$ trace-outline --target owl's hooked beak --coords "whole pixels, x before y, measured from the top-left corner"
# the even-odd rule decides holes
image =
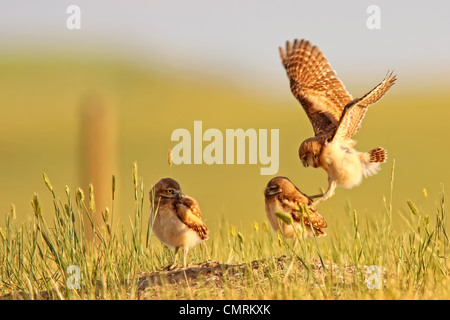
[[[176,196],[179,201],[182,197],[182,195],[181,190],[177,190],[176,192]]]
[[[302,163],[305,168],[309,167],[308,159],[306,156],[301,159]]]
[[[308,162],[306,158],[301,158],[301,162],[304,167],[308,167],[309,166]]]

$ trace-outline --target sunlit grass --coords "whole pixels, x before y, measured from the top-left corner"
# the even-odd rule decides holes
[[[445,195],[443,189],[435,212],[423,212],[411,201],[406,202],[407,210],[401,215],[407,228],[404,232],[393,228],[388,204],[386,210],[361,220],[355,210],[349,210],[346,216],[330,223],[327,237],[301,241],[294,247],[293,242],[275,234],[265,219],[243,228],[230,224],[225,217],[216,220],[208,219],[207,224],[217,224],[217,231],[204,243],[191,250],[188,257],[190,264],[211,260],[229,264],[249,263],[256,260],[260,260],[260,267],[251,272],[244,271],[222,279],[220,287],[200,278],[195,288],[188,284],[175,286],[167,284],[163,290],[149,289],[145,298],[168,299],[180,298],[191,299],[440,299],[449,297],[449,239],[446,230]],[[143,180],[138,174],[137,163],[132,169],[135,205],[135,215],[129,222],[118,225],[113,221],[114,211],[109,209],[97,213],[91,187],[86,196],[80,188],[73,193],[67,186],[62,197],[56,194],[49,178],[44,173],[43,180],[52,198],[53,218],[50,222],[44,219],[40,197],[36,194],[30,202],[34,213],[31,223],[19,223],[15,221],[15,207],[6,215],[5,228],[0,228],[0,295],[19,292],[26,298],[38,298],[43,291],[49,292],[52,299],[137,299],[139,273],[159,270],[171,263],[174,254],[151,235],[147,244],[148,216],[143,203],[148,200]],[[370,264],[380,267],[384,275],[381,289],[368,289],[366,269]],[[71,289],[69,284],[74,274],[67,269],[74,264],[80,271],[80,289]],[[101,226],[92,226],[94,214],[101,214],[103,222]],[[92,243],[86,240],[85,228],[93,228],[94,239]],[[276,259],[285,255],[284,268],[278,268]],[[112,198],[114,204],[115,190],[113,177]],[[318,274],[319,267],[324,273]]]

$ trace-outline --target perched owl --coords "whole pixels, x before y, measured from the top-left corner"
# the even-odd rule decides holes
[[[293,94],[299,101],[303,107],[313,127],[315,136],[303,141],[299,149],[299,156],[302,163],[305,167],[323,168],[328,173],[328,188],[324,194],[310,196],[314,198],[319,198],[315,203],[325,200],[333,196],[337,185],[347,188],[352,188],[362,183],[362,178],[376,174],[380,168],[380,163],[386,162],[387,156],[385,149],[378,147],[368,152],[358,152],[353,148],[356,143],[352,138],[359,130],[363,119],[369,106],[375,103],[386,93],[396,80],[396,75],[388,74],[384,80],[361,98],[353,99],[331,68],[324,55],[317,46],[312,46],[309,41],[295,39],[292,43],[288,41],[285,48],[280,47],[280,56],[290,82],[290,87]]]
[[[164,178],[154,185],[150,192],[150,222],[153,232],[159,240],[168,246],[175,249],[174,261],[170,268],[173,268],[176,264],[176,255],[180,247],[183,248],[183,267],[186,267],[186,262],[188,250],[204,240],[208,239],[208,229],[201,217],[201,212],[198,202],[193,198],[182,194],[180,186],[176,181],[170,178]]]
[[[265,209],[267,217],[272,227],[276,231],[280,231],[281,234],[287,238],[292,238],[296,239],[295,232],[299,231],[302,236],[306,238],[316,236],[325,236],[326,234],[323,229],[327,228],[327,224],[325,220],[316,209],[309,198],[305,195],[286,177],[275,177],[269,181],[264,191],[265,199]],[[281,213],[292,218],[292,224],[289,224],[277,217],[277,213]]]

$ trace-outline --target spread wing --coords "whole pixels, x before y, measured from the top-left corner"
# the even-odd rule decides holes
[[[362,121],[366,113],[369,106],[375,103],[384,96],[386,92],[390,89],[395,82],[396,76],[391,73],[386,76],[384,80],[368,93],[362,97],[353,101],[346,106],[344,110],[337,130],[333,139],[347,140],[349,139],[360,130]]]
[[[282,63],[286,70],[290,83],[290,87],[293,94],[299,101],[303,107],[308,117],[311,122],[316,136],[323,134],[329,134],[334,132],[338,126],[344,108],[352,99],[351,95],[347,92],[342,82],[338,79],[334,70],[332,70],[326,58],[317,46],[312,46],[309,41],[295,39],[292,43],[287,40],[285,49],[279,47]]]
[[[198,233],[201,239],[205,240],[208,236],[209,231],[204,222],[201,216],[200,208],[198,202],[194,198],[184,195],[183,195],[181,199],[177,200],[176,213],[179,219],[186,225],[191,229]]]

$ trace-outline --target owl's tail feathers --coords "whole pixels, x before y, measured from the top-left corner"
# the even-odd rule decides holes
[[[381,168],[380,162],[381,163],[386,162],[387,158],[387,153],[385,149],[380,147],[378,147],[368,152],[364,153],[361,154],[361,160],[363,167],[363,173],[365,177],[371,176],[376,174]]]
[[[319,228],[320,229],[315,229],[316,236],[319,237],[324,237],[328,234],[325,231]]]
[[[378,147],[368,152],[370,156],[370,162],[381,163],[382,163],[386,162],[387,158],[387,152],[384,148],[380,147]]]

